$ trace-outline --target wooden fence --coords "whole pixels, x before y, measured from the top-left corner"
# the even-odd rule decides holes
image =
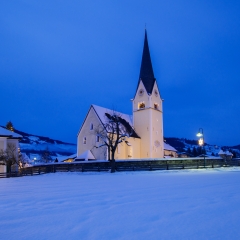
[[[116,161],[116,171],[139,171],[168,170],[187,169],[191,169],[212,168],[225,167],[240,166],[240,159],[233,159],[227,162],[221,159],[215,159],[205,158],[205,162],[203,158],[188,158],[184,159],[164,160],[128,160]],[[109,171],[111,168],[111,162],[105,161],[85,161],[83,162],[57,163],[37,165],[30,167],[20,169],[19,172],[5,173],[0,173],[0,178],[7,177],[16,177],[37,175],[49,173],[62,172],[98,172]]]

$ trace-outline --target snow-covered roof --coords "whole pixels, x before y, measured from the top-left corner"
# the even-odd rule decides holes
[[[76,152],[75,154],[73,154],[69,156],[58,156],[57,158],[59,162],[65,161],[65,160],[69,159],[73,159],[77,157],[77,156]]]
[[[92,160],[95,160],[95,158],[90,150],[88,150],[84,152],[80,155],[78,156],[77,157],[75,160],[81,159],[90,160],[88,159]]]
[[[222,150],[220,150],[218,154],[221,155],[219,154],[224,154],[226,153]]]
[[[13,138],[22,138],[22,135],[16,134],[18,133],[13,132],[2,127],[0,127],[0,136],[4,137]]]
[[[164,150],[167,150],[177,152],[177,150],[175,148],[168,144],[164,142]]]
[[[104,108],[96,105],[92,105],[92,106],[99,118],[102,123],[104,124],[110,119],[106,116],[108,115],[112,116],[113,114],[113,112],[120,117],[120,121],[125,127],[130,133],[131,131],[131,137],[138,138],[140,138],[136,132],[135,131],[133,127],[132,115],[125,114],[120,112],[114,111],[110,109]]]
[[[233,155],[231,152],[227,151],[226,150],[226,155],[230,156],[234,156]]]
[[[108,120],[105,114],[106,113],[108,113],[112,115],[113,110],[101,107],[96,105],[92,105],[92,106],[96,112],[102,122],[102,123],[106,123],[107,119]],[[121,116],[121,118],[125,119],[131,126],[132,127],[133,127],[132,116],[132,115],[125,114],[120,112],[114,111],[117,115]]]

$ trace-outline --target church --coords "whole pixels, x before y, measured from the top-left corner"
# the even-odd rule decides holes
[[[166,150],[176,154],[176,150],[164,142],[163,137],[163,115],[162,104],[163,100],[161,97],[158,85],[154,75],[150,54],[146,29],[145,34],[142,58],[139,77],[133,99],[131,99],[132,103],[132,115],[116,112],[124,121],[131,126],[133,134],[127,139],[127,144],[124,142],[118,144],[115,154],[115,159],[129,159],[164,158],[164,150]],[[113,111],[109,109],[92,104],[79,131],[77,137],[77,160],[94,160],[92,159],[100,160],[104,160],[108,159],[108,152],[106,146],[102,147],[103,143],[101,141],[95,130],[100,124],[104,125],[106,121],[106,114],[111,114]]]

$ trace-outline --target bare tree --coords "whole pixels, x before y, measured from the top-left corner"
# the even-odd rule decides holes
[[[102,144],[94,147],[99,148],[105,146],[107,147],[108,155],[108,160],[111,161],[111,173],[115,172],[115,154],[118,144],[124,142],[127,144],[126,138],[130,137],[133,133],[133,129],[126,120],[122,118],[120,114],[115,112],[113,110],[111,114],[105,112],[106,119],[105,123],[100,124],[95,130],[95,134],[102,140]]]
[[[18,154],[18,150],[15,144],[8,143],[5,151],[1,150],[0,151],[0,160],[3,165],[6,165],[8,174],[9,173],[11,173],[11,170],[12,166],[16,164],[17,166],[21,168],[22,166],[21,162],[19,160]]]

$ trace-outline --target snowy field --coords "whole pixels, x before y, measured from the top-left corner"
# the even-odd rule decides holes
[[[240,239],[240,168],[228,168],[226,169],[219,169],[168,171],[115,173],[53,173],[44,175],[18,178],[0,179],[0,239],[104,239],[145,239]]]

